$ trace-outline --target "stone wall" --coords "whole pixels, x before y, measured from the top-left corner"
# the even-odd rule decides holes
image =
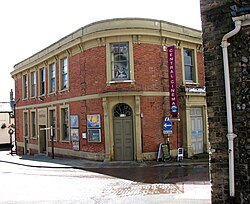
[[[224,78],[222,49],[220,45],[222,39],[225,34],[234,29],[234,25],[231,14],[230,6],[235,5],[249,7],[249,0],[242,1],[226,0],[221,1],[215,0],[200,0],[201,7],[202,27],[204,52],[205,76],[207,91],[208,118],[209,124],[209,138],[212,152],[210,158],[211,163],[210,168],[212,187],[212,202],[220,204],[223,203],[250,203],[250,112],[250,41],[250,27],[243,27],[239,33],[228,40],[231,45],[228,48],[230,72],[233,119],[234,132],[238,137],[234,139],[235,151],[235,197],[230,197],[229,190],[228,155],[227,127],[226,114],[226,108]]]

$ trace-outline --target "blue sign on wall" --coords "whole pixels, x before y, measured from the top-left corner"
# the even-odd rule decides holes
[[[165,120],[163,123],[163,129],[166,130],[172,130],[172,122],[169,120]]]

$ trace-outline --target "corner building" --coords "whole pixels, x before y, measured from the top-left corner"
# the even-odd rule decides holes
[[[207,124],[207,109],[205,95],[204,68],[201,41],[201,31],[158,20],[129,18],[106,20],[90,24],[72,33],[32,56],[15,65],[11,74],[15,81],[16,111],[16,133],[18,155],[44,153],[51,156],[53,146],[54,153],[58,156],[77,157],[95,160],[156,160],[159,144],[167,141],[163,131],[163,123],[166,117],[172,122],[172,133],[169,137],[172,156],[177,156],[177,147],[184,147],[184,152],[187,157],[208,151]],[[175,68],[176,92],[178,100],[178,114],[170,115],[170,100],[169,77],[174,77],[168,73],[168,49],[171,45],[175,51]]]

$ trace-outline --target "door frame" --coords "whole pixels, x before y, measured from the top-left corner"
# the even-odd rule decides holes
[[[38,143],[38,149],[39,153],[46,153],[44,154],[48,155],[48,139],[47,135],[48,131],[46,130],[40,130],[41,125],[44,128],[48,127],[47,126],[47,108],[42,108],[37,110],[38,120],[38,138],[39,136]],[[46,152],[42,151],[41,139],[40,138],[41,131],[46,131],[44,132],[45,142],[45,146]]]
[[[132,110],[133,114],[133,124],[134,146],[134,160],[140,161],[143,160],[142,148],[141,129],[140,107],[140,96],[131,94],[132,95],[128,95],[125,93],[118,92],[120,93],[112,93],[112,95],[103,98],[102,100],[103,104],[104,116],[104,121],[105,143],[105,160],[110,161],[110,160],[114,160],[114,136],[113,129],[114,131],[113,124],[113,108],[119,103],[124,103],[130,106]]]
[[[113,129],[114,143],[114,160],[122,161],[133,161],[134,159],[134,139],[133,122],[133,115],[134,115],[131,107],[129,106],[131,110],[132,114],[131,116],[122,116],[118,117],[114,115],[115,107],[120,104],[116,104],[118,105],[114,106],[113,113],[113,125],[114,131]],[[132,129],[130,137],[131,140],[132,138],[132,146],[131,144],[132,152],[132,158],[128,160],[127,160],[125,155],[123,154],[123,158],[120,160],[117,159],[119,158],[116,158],[116,153],[117,149],[115,139],[116,139],[115,130],[115,122],[120,120],[124,128],[125,122],[125,120],[128,120],[130,123],[130,127],[128,128]],[[126,144],[124,143],[125,139],[124,141],[125,134],[122,134],[122,148],[124,154],[124,148],[125,150]],[[121,131],[121,133],[123,132],[125,131]],[[123,104],[125,104],[124,102]],[[126,105],[128,105],[127,103]]]
[[[203,129],[204,133],[203,140],[203,152],[208,154],[209,150],[208,129],[207,105],[206,102],[206,94],[204,93],[192,93],[186,92],[181,94],[180,99],[180,107],[181,125],[182,145],[184,148],[184,154],[189,158],[190,158],[194,155],[191,140],[191,134],[190,109],[193,108],[200,108],[202,109]]]
[[[200,107],[191,107],[190,110],[190,132],[191,142],[193,153],[193,154],[197,154],[205,152],[204,151],[204,126],[203,117],[202,108]],[[197,150],[193,148],[193,138],[194,134],[192,132],[192,119],[198,119],[199,118],[203,121],[201,122],[202,130],[202,145],[201,150],[202,150],[201,152],[197,152]],[[200,109],[200,114],[192,114],[192,109],[196,112],[197,109]],[[198,142],[198,141],[196,139],[195,144],[196,147]],[[199,132],[196,134],[199,135]],[[195,120],[195,122],[199,122],[197,121]],[[197,125],[196,123],[195,125]]]
[[[43,128],[46,128],[46,125],[39,125],[39,153],[44,154],[42,153],[47,153],[47,131]],[[45,150],[42,149],[44,148]]]

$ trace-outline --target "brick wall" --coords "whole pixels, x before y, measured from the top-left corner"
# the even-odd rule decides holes
[[[46,103],[75,97],[103,93],[109,92],[130,91],[167,92],[168,92],[169,81],[168,80],[167,53],[162,51],[162,46],[154,44],[141,43],[139,44],[133,44],[133,54],[135,83],[118,83],[107,85],[106,66],[106,46],[100,46],[88,49],[69,57],[69,91],[59,92],[59,65],[57,61],[56,66],[56,71],[57,75],[56,84],[56,94],[52,94],[48,95],[46,89],[46,94],[42,102],[36,98],[22,101],[22,78],[16,79],[16,98],[20,98],[17,106],[23,106]],[[105,152],[105,136],[103,118],[104,118],[102,104],[102,99],[94,99],[75,102],[70,102],[70,115],[79,115],[80,151],[103,153]],[[155,96],[142,96],[140,105],[143,116],[142,120],[143,152],[157,152],[159,143],[164,142],[162,131],[162,123],[165,116],[169,116],[169,97]],[[81,137],[81,133],[87,133],[86,120],[87,114],[101,114],[102,135],[100,143],[89,142]],[[60,106],[64,104],[55,104],[57,112],[57,140],[54,145],[57,148],[63,148],[72,149],[72,144],[68,142],[60,142]],[[181,49],[176,47],[176,73],[178,86],[183,84]],[[173,126],[174,134],[170,137],[171,149],[175,149],[178,147],[177,140],[177,134],[179,145],[181,144],[181,127],[177,131],[177,122]],[[22,120],[23,110],[18,110],[16,115],[17,117],[17,125],[18,129],[17,136],[19,142],[23,141],[23,131]],[[204,72],[202,64],[202,53],[197,53],[199,72],[199,81],[200,85],[204,85]],[[30,143],[37,144],[37,139],[30,139]],[[42,106],[38,108],[46,108],[46,106]],[[28,112],[31,109],[27,108]],[[30,152],[35,154],[35,151]]]
[[[228,40],[231,44],[228,48],[230,69],[231,87],[234,132],[238,137],[234,140],[235,150],[235,198],[229,197],[228,155],[228,142],[226,136],[227,132],[225,92],[222,50],[220,46],[222,38],[225,34],[234,29],[234,24],[230,12],[230,6],[239,3],[238,6],[249,5],[249,1],[240,1],[226,0],[222,1],[210,0],[201,0],[201,11],[204,51],[205,73],[207,92],[208,118],[209,124],[209,138],[212,151],[211,158],[211,168],[210,168],[212,187],[212,202],[220,204],[223,203],[250,203],[250,187],[249,182],[250,178],[250,167],[249,163],[250,147],[250,106],[249,101],[250,97],[249,84],[250,75],[249,42],[249,37],[250,31],[249,27],[245,27],[236,35]]]

